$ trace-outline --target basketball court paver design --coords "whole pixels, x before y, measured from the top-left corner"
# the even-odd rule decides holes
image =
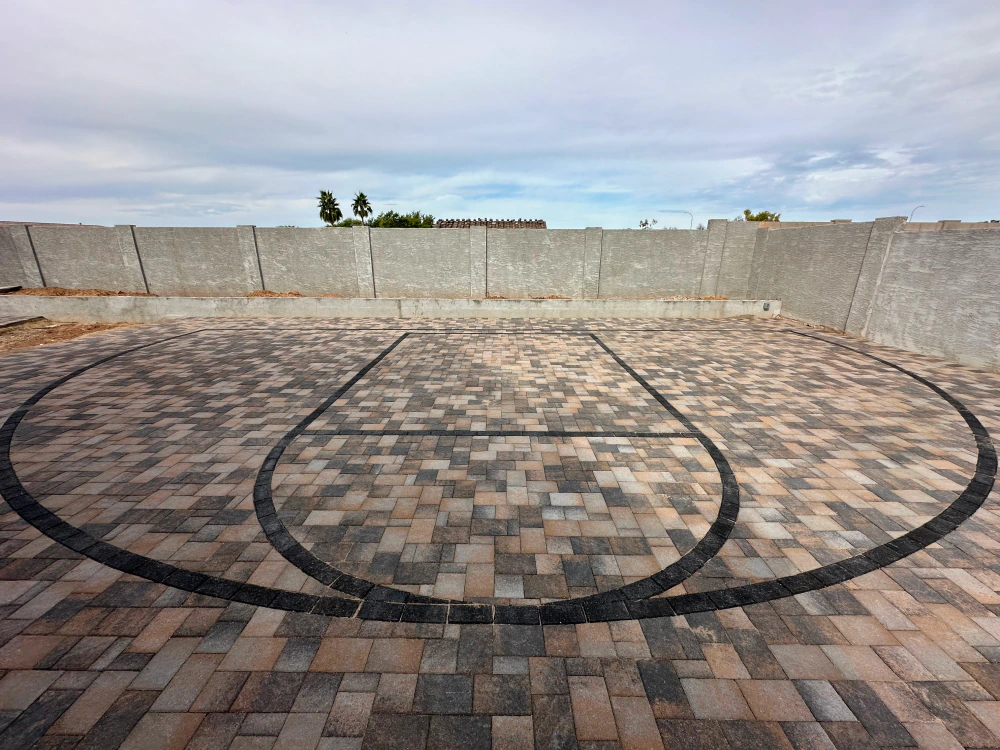
[[[993,435],[1000,434],[1000,374],[903,352],[787,320],[356,320],[187,321],[124,329],[1,357],[0,378],[0,690],[0,748],[531,748],[1000,748],[1000,526]]]

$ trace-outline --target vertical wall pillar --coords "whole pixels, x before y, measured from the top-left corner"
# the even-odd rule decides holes
[[[242,225],[236,227],[241,266],[244,271],[249,287],[255,290],[264,290],[260,261],[256,246],[255,227],[251,225]]]
[[[757,231],[746,291],[745,298],[750,299],[761,299],[763,294],[765,298],[771,295],[770,290],[759,290],[759,281],[762,268],[764,264],[768,237],[771,230],[760,226]]]
[[[701,296],[715,296],[717,292],[728,223],[727,219],[713,219],[708,221],[706,250],[699,292]]]
[[[367,226],[352,226],[358,283],[358,296],[362,298],[373,298],[377,297],[375,285],[371,244],[370,231]]]
[[[876,218],[871,231],[852,300],[846,327],[846,332],[859,337],[865,337],[875,302],[884,267],[890,251],[893,235],[902,229],[907,217]]]
[[[134,234],[134,227],[130,225],[115,225],[115,234],[123,265],[128,276],[137,279],[141,279],[142,286],[146,294],[150,292],[149,286],[139,254]]]
[[[488,232],[486,226],[471,226],[469,230],[470,234],[470,299],[484,299],[487,295],[487,254]]]
[[[17,255],[20,261],[24,276],[24,286],[28,288],[36,288],[45,286],[44,274],[43,274],[33,246],[27,225],[10,225],[9,229]]]
[[[602,257],[603,229],[599,227],[587,227],[585,231],[584,266],[584,274],[582,294],[583,299],[598,299],[600,294],[600,277]]]

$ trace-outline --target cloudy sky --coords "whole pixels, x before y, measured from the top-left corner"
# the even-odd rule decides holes
[[[908,213],[923,203],[913,220],[1000,218],[1000,2],[967,2],[590,2],[439,3],[435,2],[137,2],[4,0],[0,57],[0,219],[142,225],[319,225],[315,196],[322,187],[347,204],[358,189],[366,191],[376,209],[421,210],[439,217],[544,218],[553,227],[635,227],[643,217],[686,228],[690,219],[731,218],[744,208],[778,210],[786,220],[864,219]]]

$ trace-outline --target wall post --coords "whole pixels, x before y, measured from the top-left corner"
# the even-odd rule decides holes
[[[260,261],[256,245],[255,227],[251,225],[240,225],[236,227],[241,266],[244,271],[249,286],[255,290],[264,290]]]
[[[115,234],[123,265],[129,274],[133,276],[137,274],[141,277],[146,294],[150,292],[149,286],[135,240],[133,225],[115,225]]]
[[[845,329],[847,333],[864,338],[871,316],[885,264],[889,254],[894,233],[901,230],[906,221],[906,217],[889,217],[875,219],[857,280]]]
[[[747,282],[747,289],[745,298],[750,299],[760,299],[759,280],[761,271],[764,262],[767,242],[770,230],[760,226],[757,231],[755,241],[750,270]]]
[[[43,274],[31,241],[28,225],[18,225],[8,226],[24,276],[24,286],[28,288],[45,287],[44,274]]]
[[[708,221],[707,229],[708,233],[704,263],[699,292],[701,296],[715,296],[717,293],[728,223],[728,219],[713,219]]]
[[[487,295],[487,263],[488,231],[486,226],[469,226],[470,256],[470,299],[485,299]]]
[[[369,227],[365,226],[352,226],[358,285],[358,296],[362,298],[373,298],[377,296],[376,292],[370,234]]]
[[[603,229],[599,227],[587,227],[585,231],[584,266],[584,276],[582,294],[583,299],[598,299],[600,295],[600,278],[603,249]]]

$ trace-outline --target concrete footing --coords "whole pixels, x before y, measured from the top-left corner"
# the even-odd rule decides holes
[[[625,300],[487,299],[283,298],[211,297],[105,297],[69,296],[55,297],[8,295],[0,297],[0,316],[41,316],[56,321],[145,323],[180,318],[320,318],[358,317],[389,318],[675,318],[711,319],[745,316],[772,318],[780,314],[781,302],[776,300]]]

